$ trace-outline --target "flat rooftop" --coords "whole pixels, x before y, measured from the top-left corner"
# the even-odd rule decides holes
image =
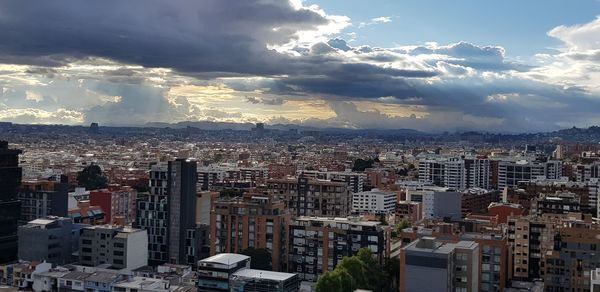
[[[264,279],[276,281],[284,281],[292,278],[296,276],[296,274],[290,273],[277,272],[264,270],[248,269],[242,269],[235,272],[232,276],[233,277],[255,278],[260,279]]]
[[[209,257],[199,261],[199,262],[210,263],[215,263],[219,264],[228,265],[238,262],[250,259],[250,257],[245,255],[232,253],[222,253],[214,256]]]

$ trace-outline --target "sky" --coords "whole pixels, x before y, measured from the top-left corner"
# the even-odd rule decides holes
[[[108,125],[143,125],[153,122],[206,121],[287,124],[322,127],[398,129],[407,128],[430,132],[454,131],[531,132],[600,125],[600,0],[554,1],[408,0],[404,1],[364,0],[110,0],[100,1],[58,0],[52,1],[0,0],[0,122],[86,125],[92,122]]]

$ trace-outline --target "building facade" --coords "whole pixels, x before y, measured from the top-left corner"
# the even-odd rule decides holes
[[[352,197],[351,193],[348,189],[346,183],[312,179],[305,177],[300,177],[296,179],[276,179],[268,180],[267,187],[269,194],[284,201],[286,206],[294,216],[336,216],[343,217],[349,215],[351,210]]]
[[[22,174],[22,170],[19,166],[19,155],[23,152],[20,150],[8,148],[8,142],[4,141],[0,141],[0,263],[10,262],[17,259],[18,251],[18,239],[17,235],[18,227],[18,222],[20,218],[21,205],[18,199],[18,190],[21,183]]]
[[[105,222],[108,224],[113,224],[125,226],[131,225],[135,220],[136,213],[135,210],[135,204],[137,195],[137,191],[129,186],[109,185],[108,188],[95,190],[90,191],[90,204],[94,206],[100,206],[105,213]]]
[[[138,196],[135,226],[148,231],[148,243],[149,259],[151,264],[171,263],[188,264],[194,265],[197,260],[196,250],[197,246],[195,238],[196,234],[196,201],[197,165],[195,161],[183,159],[156,164],[151,167],[149,185],[150,189],[149,193]]]
[[[473,241],[459,241],[454,243],[450,242],[439,241],[432,237],[422,237],[403,248],[401,252],[400,259],[401,264],[400,287],[400,292],[441,291],[453,292],[458,291],[472,292],[479,291],[479,245]]]
[[[21,214],[19,224],[26,224],[33,220],[50,216],[66,217],[68,214],[68,182],[66,176],[58,176],[58,181],[54,180],[43,180],[23,181],[19,191],[19,199],[21,202]]]
[[[279,271],[287,271],[287,243],[288,225],[292,217],[285,207],[283,202],[267,195],[253,194],[245,194],[243,198],[224,199],[213,202],[211,213],[211,255],[222,253],[240,253],[248,248],[267,249],[271,254],[273,269]]]
[[[376,214],[384,214],[393,213],[396,209],[396,205],[397,197],[395,193],[382,191],[374,189],[366,192],[353,193],[352,202],[352,208],[353,212]]]
[[[45,261],[54,265],[64,265],[74,262],[73,253],[78,252],[80,230],[85,226],[78,224],[74,224],[70,218],[56,217],[48,217],[34,220],[25,225],[20,226],[18,231],[19,241],[19,259],[27,261]]]
[[[148,238],[146,230],[136,229],[125,227],[121,227],[110,225],[103,225],[101,226],[90,226],[83,229],[80,237],[79,248],[79,263],[83,265],[92,267],[107,264],[116,269],[123,269],[132,270],[144,266],[148,264],[148,250],[145,248],[148,244]]]
[[[299,274],[301,280],[314,281],[323,273],[334,269],[343,257],[356,255],[361,248],[368,248],[381,264],[389,257],[391,232],[390,228],[386,226],[381,226],[380,222],[354,220],[343,218],[299,217],[294,220],[289,229],[289,241],[288,272]]]

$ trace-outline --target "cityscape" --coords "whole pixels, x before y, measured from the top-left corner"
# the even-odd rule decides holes
[[[222,0],[56,0],[50,1],[0,0],[0,292],[229,292],[600,292],[600,1],[504,1]]]

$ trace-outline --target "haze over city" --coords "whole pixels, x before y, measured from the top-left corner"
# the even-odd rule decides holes
[[[520,132],[551,131],[575,126],[584,127],[600,124],[600,64],[600,2],[594,0],[570,1],[375,1],[293,0],[203,1],[113,0],[97,2],[68,0],[38,2],[9,0],[0,2],[0,120],[21,123],[88,125],[92,122],[118,126],[141,126],[154,122],[204,121],[281,124],[358,129],[414,129],[429,132],[455,131]]]

